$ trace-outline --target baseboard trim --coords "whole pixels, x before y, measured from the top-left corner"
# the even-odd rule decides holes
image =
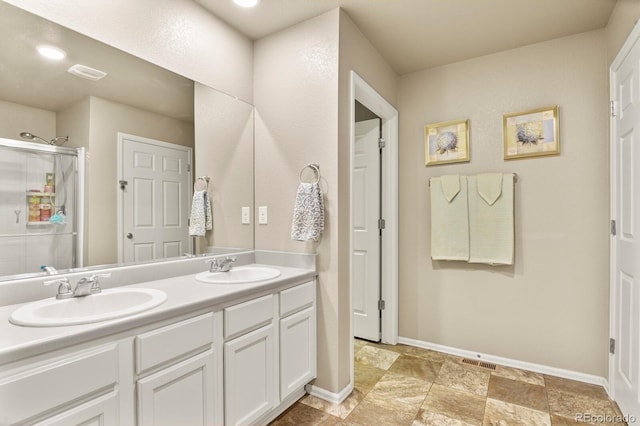
[[[311,395],[332,403],[339,404],[343,402],[351,393],[354,387],[353,383],[350,383],[338,393],[331,392],[327,390],[314,385],[309,384],[305,386],[305,390]]]
[[[474,359],[481,359],[485,361],[504,366],[516,368],[553,376],[569,379],[601,386],[609,393],[609,382],[603,377],[594,375],[533,363],[481,353],[466,350],[404,337],[399,337],[399,343],[416,347],[433,350],[457,356]]]

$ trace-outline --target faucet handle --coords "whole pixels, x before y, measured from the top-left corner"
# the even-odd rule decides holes
[[[214,272],[219,269],[219,265],[218,258],[213,258],[211,259],[207,259],[203,262],[206,264],[210,264],[209,270],[210,272]]]
[[[72,297],[73,293],[72,292],[70,283],[68,278],[65,277],[52,280],[44,281],[43,284],[47,286],[54,284],[58,284],[58,288],[56,298],[61,299],[65,298]]]
[[[91,292],[94,293],[99,293],[101,290],[99,280],[99,278],[109,278],[111,277],[111,273],[103,273],[101,274],[94,274],[88,277],[87,281],[92,282],[91,288]]]

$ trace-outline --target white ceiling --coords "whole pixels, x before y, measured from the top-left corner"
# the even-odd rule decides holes
[[[262,0],[255,9],[243,9],[234,5],[231,0],[194,0],[251,39],[255,40],[330,10],[337,7],[343,8],[368,39],[399,75],[556,38],[601,28],[606,25],[616,0]]]
[[[90,95],[121,103],[175,118],[189,121],[193,121],[193,81],[85,36],[70,30],[0,0],[0,40],[9,41],[0,43],[0,92],[2,100],[52,111],[59,111]],[[67,72],[68,67],[78,63],[107,72],[107,76],[102,80],[94,82],[73,76]],[[67,57],[59,62],[48,61],[39,56],[35,49],[36,45],[49,43],[66,49]]]

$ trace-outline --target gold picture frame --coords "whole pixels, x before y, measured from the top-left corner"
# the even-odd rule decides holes
[[[527,111],[505,114],[503,116],[504,158],[506,160],[539,156],[556,155],[560,154],[558,107],[552,106]]]
[[[425,125],[425,166],[462,162],[466,162],[470,161],[469,148],[469,119],[443,122]]]

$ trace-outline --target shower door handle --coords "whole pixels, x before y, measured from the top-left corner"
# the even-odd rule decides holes
[[[126,236],[126,238],[131,240],[132,238],[133,240],[133,234],[131,233],[127,233]]]

